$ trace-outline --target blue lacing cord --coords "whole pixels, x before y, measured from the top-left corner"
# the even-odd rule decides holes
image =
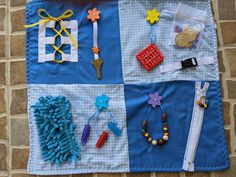
[[[108,116],[110,121],[115,122],[113,123],[117,123],[117,122],[112,113],[106,110],[104,111]]]
[[[87,121],[88,121],[88,125],[89,123],[89,121],[95,118],[96,119],[98,119],[98,117],[100,113],[100,111],[98,109],[96,112],[89,117]]]
[[[147,113],[147,117],[146,120],[148,120],[152,109],[152,106],[150,106]],[[162,114],[166,114],[165,113],[164,109],[162,105],[160,105],[160,108],[162,112]]]
[[[93,120],[98,119],[99,115],[101,112],[102,111],[98,110],[95,112],[89,117],[87,121],[88,121],[88,125],[90,121]],[[96,133],[99,137],[100,136],[98,130],[98,126],[96,129]]]
[[[164,115],[165,112],[162,105],[160,105],[161,110]]]
[[[147,118],[146,118],[148,121],[152,108],[152,107],[150,106],[147,113]]]
[[[150,40],[152,44],[155,44],[156,42],[156,35],[154,30],[154,26],[152,25],[151,24],[150,31]]]

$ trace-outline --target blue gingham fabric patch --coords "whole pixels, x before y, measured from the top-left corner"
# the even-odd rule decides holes
[[[194,1],[182,0],[181,2],[196,8],[207,10],[208,14],[208,23],[206,26],[203,37],[203,41],[199,49],[195,50],[183,49],[178,49],[170,44],[170,37],[173,20],[173,14],[180,1],[160,1],[150,0],[148,1],[128,0],[126,1],[119,1],[119,7],[121,32],[122,60],[124,83],[129,84],[162,82],[166,81],[181,80],[219,80],[217,53],[217,41],[211,9],[208,1]],[[194,69],[189,69],[161,74],[160,73],[160,69],[158,66],[150,72],[147,71],[137,62],[135,57],[138,52],[150,43],[150,27],[145,20],[139,20],[145,18],[146,14],[146,10],[156,8],[161,12],[160,21],[155,27],[156,39],[156,44],[164,55],[165,59],[161,65],[169,64],[190,58],[194,56],[199,58],[213,56],[215,61],[214,64],[201,66]]]
[[[46,175],[51,174],[62,174],[95,172],[115,172],[119,169],[124,172],[129,170],[129,162],[127,133],[126,116],[124,97],[124,85],[81,85],[77,84],[65,85],[54,85],[32,84],[28,87],[30,96],[29,101],[29,105],[28,109],[31,126],[30,135],[31,142],[30,147],[30,159],[28,168],[29,172]],[[110,98],[109,105],[109,111],[111,111],[123,133],[121,137],[117,138],[111,134],[108,141],[107,145],[101,149],[97,150],[95,146],[97,140],[102,130],[106,128],[107,115],[104,113],[100,115],[97,124],[92,121],[93,128],[91,131],[89,140],[86,146],[80,146],[81,150],[81,160],[78,160],[75,164],[67,163],[61,165],[52,164],[43,161],[41,154],[37,132],[33,114],[33,110],[30,106],[34,104],[41,95],[50,95],[54,96],[63,95],[71,101],[72,107],[73,121],[77,127],[75,134],[76,134],[76,140],[80,142],[84,126],[87,122],[87,118],[91,116],[92,113],[96,111],[95,103],[96,96],[105,93]]]
[[[39,62],[40,53],[48,54],[55,52],[51,45],[61,45],[61,40],[50,40],[54,33],[49,29],[45,29],[41,35],[39,26],[27,28],[26,51],[26,61],[28,88],[28,114],[30,133],[30,155],[28,165],[28,173],[36,175],[48,175],[94,173],[148,172],[168,172],[183,171],[183,166],[193,110],[195,93],[195,84],[198,80],[203,83],[208,82],[210,86],[206,96],[209,100],[209,106],[205,111],[202,128],[194,162],[196,171],[214,171],[227,169],[229,165],[228,154],[224,131],[222,108],[222,99],[220,86],[217,53],[217,41],[214,21],[209,0],[102,0],[98,1],[56,0],[31,0],[27,2],[26,15],[26,24],[33,24],[42,19],[38,16],[38,9],[45,9],[51,16],[58,17],[69,9],[73,11],[73,16],[63,20],[68,27],[77,31],[75,40],[78,44],[78,49],[73,48],[71,41],[64,39],[66,45],[60,49],[69,55],[74,52],[76,58],[70,58],[61,65],[46,58],[44,62]],[[66,162],[60,165],[43,161],[35,119],[33,106],[41,96],[57,96],[63,95],[71,102],[73,121],[76,125],[75,138],[81,149],[81,158],[74,162]],[[197,49],[180,49],[170,44],[170,38],[174,13],[179,2],[199,9],[207,11],[207,22],[200,45]],[[148,110],[148,94],[157,92],[163,97],[162,105],[166,112],[168,119],[169,137],[168,142],[162,146],[154,146],[145,139],[141,133],[142,121],[146,118]],[[89,118],[98,109],[95,105],[96,97],[103,94],[109,97],[109,108],[123,134],[117,138],[111,133],[101,149],[97,149],[95,145],[102,131],[107,129],[107,114],[103,112],[99,115],[99,119],[93,121],[89,139],[86,145],[80,144],[84,126]],[[161,12],[160,20],[154,27],[156,38],[155,43],[164,55],[164,61],[148,73],[140,64],[135,57],[139,52],[150,44],[150,25],[146,21],[146,15],[147,11],[154,8]],[[95,7],[102,13],[98,22],[98,44],[100,48],[99,56],[103,59],[102,74],[102,80],[97,80],[96,71],[92,66],[93,54],[91,49],[93,45],[93,25],[87,18],[87,11]],[[164,73],[160,72],[160,67],[193,57],[200,58],[213,57],[214,63]],[[155,137],[162,136],[161,109],[155,109],[150,114],[150,133]],[[42,34],[46,35],[45,42],[46,47],[42,47],[40,43]],[[54,57],[61,57],[59,52]]]

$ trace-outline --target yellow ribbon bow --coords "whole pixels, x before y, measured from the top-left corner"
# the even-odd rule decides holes
[[[49,14],[45,9],[39,9],[38,12],[39,17],[40,17],[43,19],[35,23],[29,25],[25,25],[24,24],[25,28],[30,28],[36,26],[40,24],[49,22],[50,21],[57,21],[60,25],[61,28],[58,32],[54,27],[53,29],[57,34],[53,37],[56,37],[60,35],[61,36],[62,36],[61,32],[62,34],[63,30],[70,39],[75,47],[76,48],[78,48],[78,44],[61,22],[62,20],[73,16],[73,11],[71,10],[66,10],[62,15],[58,17],[54,17]],[[42,15],[45,14],[46,14],[46,16]],[[60,48],[59,46],[58,50]],[[55,47],[54,48],[55,50]]]

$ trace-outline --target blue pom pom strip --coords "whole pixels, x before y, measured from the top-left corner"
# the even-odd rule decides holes
[[[51,96],[44,97],[40,97],[38,102],[31,107],[34,108],[34,113],[36,125],[37,126],[42,156],[45,162],[49,162],[53,163],[60,164],[67,161],[73,162],[77,161],[80,157],[80,149],[78,144],[75,138],[74,132],[76,128],[76,126],[72,121],[71,105],[70,101],[63,96],[59,96],[55,97]]]

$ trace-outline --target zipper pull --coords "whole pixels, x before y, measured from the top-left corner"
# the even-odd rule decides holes
[[[183,168],[185,171],[194,172],[194,163],[186,160],[184,160]]]

